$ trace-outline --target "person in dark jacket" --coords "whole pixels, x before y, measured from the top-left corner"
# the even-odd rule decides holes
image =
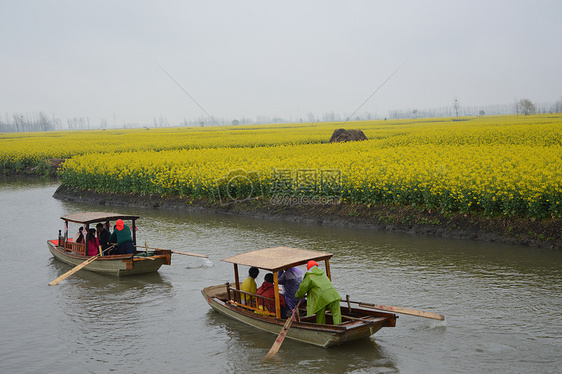
[[[96,229],[99,243],[102,247],[103,255],[107,255],[116,254],[114,249],[113,248],[106,252],[105,250],[110,246],[109,243],[110,233],[101,222],[96,225]]]

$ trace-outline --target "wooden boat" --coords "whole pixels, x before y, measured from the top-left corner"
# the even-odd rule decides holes
[[[136,249],[136,220],[140,218],[139,216],[116,214],[117,213],[95,212],[88,212],[68,215],[60,217],[65,223],[64,235],[59,229],[59,238],[54,240],[48,240],[47,245],[49,250],[56,259],[73,266],[79,265],[89,258],[92,258],[86,256],[86,245],[82,243],[75,243],[68,236],[68,226],[69,222],[79,224],[84,226],[87,232],[91,224],[94,229],[96,224],[102,222],[108,229],[110,222],[120,219],[124,220],[126,224],[131,221],[131,228],[133,243]],[[152,249],[149,251],[147,246],[145,251],[136,251],[132,254],[112,255],[104,255],[89,263],[84,268],[85,270],[117,276],[124,276],[154,272],[158,271],[161,265],[171,265],[171,255],[172,251],[163,249]]]
[[[234,284],[227,283],[204,288],[202,293],[209,305],[215,310],[227,316],[251,326],[278,335],[286,321],[281,315],[279,296],[278,271],[305,264],[311,260],[324,261],[326,274],[331,279],[330,273],[329,260],[333,255],[329,253],[285,247],[278,247],[258,250],[241,254],[222,260],[234,264]],[[306,307],[300,307],[297,320],[293,322],[286,336],[288,338],[322,347],[328,347],[371,336],[383,327],[394,327],[397,319],[396,314],[353,307],[348,297],[342,303],[341,309],[342,315],[342,324],[333,325],[331,316],[327,313],[326,324],[317,324],[315,315],[306,318]],[[240,290],[240,280],[238,270],[239,265],[259,268],[273,273],[274,281],[275,299],[268,299],[256,294],[250,294]],[[270,312],[261,310],[255,305],[246,305],[242,302],[245,295],[250,295],[258,300],[263,299],[275,302],[275,310]]]

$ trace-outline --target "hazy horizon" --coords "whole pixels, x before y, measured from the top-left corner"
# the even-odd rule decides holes
[[[536,103],[549,103],[562,99],[562,51],[558,47],[562,39],[561,2],[456,1],[432,0],[421,3],[402,1],[325,1],[272,3],[260,1],[194,3],[182,1],[106,1],[88,2],[56,1],[43,2],[23,0],[19,2],[1,2],[0,9],[3,14],[0,68],[0,115],[16,113],[31,114],[41,112],[58,119],[85,117],[97,128],[104,119],[109,127],[130,123],[151,124],[162,118],[172,126],[196,118],[238,119],[277,118],[308,121],[310,114],[319,118],[328,112],[347,117],[363,105],[355,115],[370,114],[379,118],[388,117],[391,110],[427,109],[451,106],[455,98],[463,106],[507,105],[525,97]]]

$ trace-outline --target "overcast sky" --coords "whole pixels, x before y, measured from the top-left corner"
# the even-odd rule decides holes
[[[206,115],[160,67],[160,66],[212,116],[220,118],[255,118],[260,116],[308,119],[308,112],[318,116],[328,112],[350,115],[384,82],[396,72],[360,110],[385,118],[389,110],[415,108],[422,109],[450,106],[456,97],[463,106],[514,103],[516,99],[528,98],[535,102],[553,102],[562,98],[562,1],[429,0],[345,1],[243,1],[141,1],[56,1],[0,0],[0,114],[45,112],[58,118],[87,117],[96,125],[104,117],[108,123],[151,123],[162,116],[171,124]]]

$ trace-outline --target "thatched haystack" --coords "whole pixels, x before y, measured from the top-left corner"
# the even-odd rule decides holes
[[[333,133],[329,141],[330,143],[335,142],[345,142],[352,141],[369,140],[365,135],[362,130],[354,130],[336,129]]]

